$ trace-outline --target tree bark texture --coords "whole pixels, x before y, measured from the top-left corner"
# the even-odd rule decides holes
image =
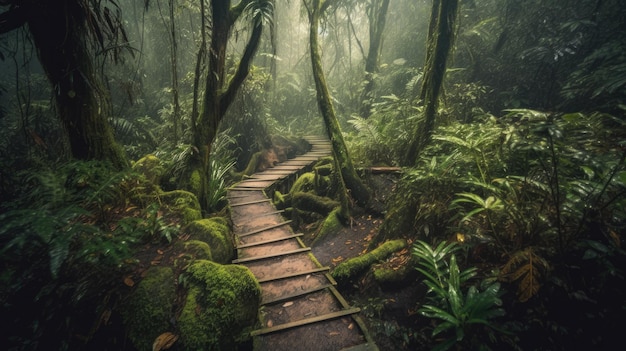
[[[407,150],[404,165],[411,166],[416,163],[418,155],[430,141],[434,128],[440,93],[446,69],[447,60],[453,46],[457,12],[458,12],[458,0],[447,0],[445,1],[437,0],[433,2],[433,6],[438,6],[436,20],[436,24],[431,23],[429,31],[429,39],[427,47],[427,54],[423,82],[420,94],[424,103],[423,122],[419,124],[413,134],[413,138]]]
[[[324,6],[324,2],[319,0],[313,0],[309,9],[310,29],[310,52],[314,79],[316,88],[318,105],[326,127],[327,133],[331,142],[336,167],[339,171],[340,184],[344,183],[344,186],[351,190],[352,197],[362,206],[368,205],[370,199],[370,195],[368,190],[361,181],[355,170],[347,150],[329,93],[321,61],[321,56],[319,46],[318,33],[321,10]],[[347,206],[347,200],[342,200],[342,207]],[[347,207],[342,210],[347,211]]]
[[[73,0],[49,0],[47,1],[25,1],[14,9],[19,16],[28,26],[41,64],[52,86],[58,115],[67,133],[71,152],[74,158],[82,160],[98,160],[111,162],[114,167],[121,169],[129,165],[122,148],[115,142],[112,129],[108,122],[110,110],[110,100],[107,92],[94,69],[93,54],[89,37],[90,29],[88,24],[90,12],[83,1]],[[16,28],[16,22],[5,28]]]
[[[230,0],[210,0],[212,18],[211,41],[208,53],[208,68],[205,83],[205,90],[199,115],[192,127],[194,145],[198,152],[197,158],[190,164],[191,169],[199,170],[200,180],[198,197],[203,210],[208,210],[209,205],[208,200],[210,169],[210,156],[212,143],[215,139],[222,120],[249,72],[251,64],[260,42],[263,27],[261,22],[254,23],[253,28],[242,57],[231,80],[226,83],[226,56],[228,40],[234,23],[241,15],[244,9],[252,0],[243,0],[233,7]]]
[[[360,115],[364,118],[369,117],[371,113],[372,99],[372,95],[375,85],[375,75],[378,71],[379,59],[380,53],[382,48],[383,34],[386,22],[386,18],[390,0],[374,0],[367,10],[369,21],[369,30],[370,44],[365,63],[365,85],[361,94],[360,102],[362,102]]]

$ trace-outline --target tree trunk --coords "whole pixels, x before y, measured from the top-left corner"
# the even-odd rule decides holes
[[[458,7],[458,0],[449,0],[445,1],[435,0],[432,5],[438,7],[437,9],[433,8],[433,13],[437,13],[436,20],[436,24],[431,23],[429,28],[429,39],[427,47],[427,57],[422,88],[420,94],[424,102],[423,122],[419,124],[415,131],[404,160],[404,165],[409,166],[414,165],[419,154],[429,142],[434,129],[439,97],[446,69],[447,60],[453,44],[456,18]],[[433,14],[431,21],[435,18]]]
[[[178,143],[180,111],[178,79],[177,64],[177,44],[175,20],[174,5],[174,0],[169,0],[170,32],[171,45],[170,49],[171,65],[172,90],[173,100],[173,142],[175,145]]]
[[[321,62],[321,56],[319,48],[318,31],[321,10],[324,4],[319,0],[313,0],[312,5],[309,9],[310,29],[310,52],[314,79],[316,87],[318,105],[324,121],[328,135],[331,141],[334,158],[340,184],[345,182],[344,189],[346,187],[351,190],[352,197],[362,206],[367,206],[369,203],[370,195],[368,190],[363,184],[357,174],[348,153],[334,109],[327,86]],[[348,210],[347,196],[342,196],[342,211],[345,216]]]
[[[364,119],[370,116],[373,96],[372,95],[375,85],[375,75],[378,71],[378,65],[380,53],[382,46],[382,39],[386,21],[386,17],[389,5],[389,0],[375,0],[370,6],[368,10],[370,44],[365,64],[365,85],[361,94],[360,102],[362,102],[360,114]]]
[[[96,160],[109,161],[117,170],[128,166],[128,162],[122,149],[114,140],[112,129],[107,120],[110,112],[110,99],[94,69],[92,53],[89,48],[87,14],[82,1],[72,0],[49,0],[42,2],[37,1],[25,3],[25,18],[38,54],[39,60],[53,88],[55,100],[59,117],[67,133],[71,152],[74,158],[82,160]]]
[[[208,70],[206,76],[205,90],[201,109],[194,124],[192,125],[193,141],[198,153],[190,165],[191,174],[198,171],[198,184],[194,184],[197,188],[191,190],[197,193],[201,205],[204,211],[210,211],[210,204],[208,200],[210,177],[210,160],[211,146],[217,135],[219,126],[228,108],[231,104],[249,72],[250,66],[260,42],[262,31],[262,21],[254,23],[251,35],[234,75],[229,82],[225,82],[226,54],[228,41],[233,24],[240,16],[243,10],[251,0],[244,0],[231,8],[231,0],[211,0],[212,27],[211,32],[211,42],[209,50]]]

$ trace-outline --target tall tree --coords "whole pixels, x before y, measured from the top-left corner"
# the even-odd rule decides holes
[[[211,40],[208,52],[208,68],[205,79],[205,89],[198,114],[192,126],[193,143],[197,151],[197,155],[190,164],[190,174],[195,181],[190,183],[191,190],[197,193],[200,203],[204,210],[208,210],[209,205],[208,201],[210,174],[210,164],[209,159],[212,144],[216,137],[219,126],[229,107],[234,100],[239,89],[249,73],[250,67],[260,42],[264,23],[270,22],[273,14],[273,0],[242,0],[235,5],[231,5],[231,0],[210,0],[211,14]],[[244,14],[244,10],[252,15],[252,29],[241,58],[234,70],[233,75],[228,81],[226,75],[226,61],[228,41],[233,27],[238,19]]]
[[[174,0],[168,0],[168,6],[170,21],[170,57],[171,71],[172,87],[173,109],[173,141],[175,145],[178,141],[179,123],[181,110],[179,100],[178,70],[177,55],[177,48],[178,44],[177,39],[176,29]]]
[[[50,0],[46,1],[26,0],[2,0],[0,5],[10,5],[9,9],[0,14],[0,34],[27,25],[37,52],[39,60],[52,86],[58,115],[67,133],[72,156],[78,159],[110,161],[116,168],[122,168],[128,165],[124,152],[115,141],[112,130],[108,122],[110,107],[109,95],[94,67],[95,49],[112,54],[115,59],[119,53],[118,49],[107,50],[111,40],[125,40],[112,46],[118,48],[126,45],[125,34],[121,25],[120,12],[113,1],[109,7],[101,1],[67,0]]]
[[[458,8],[458,0],[434,0],[428,37],[427,52],[423,81],[420,96],[424,104],[423,122],[419,124],[414,132],[404,160],[404,165],[409,166],[414,164],[419,153],[429,142],[435,125],[436,113],[441,89],[446,69],[447,60],[453,44]]]
[[[368,190],[357,175],[347,149],[335,112],[326,81],[321,61],[321,55],[319,47],[319,34],[318,36],[320,18],[323,13],[333,1],[325,0],[312,0],[307,4],[307,8],[310,24],[310,53],[314,80],[316,88],[318,105],[324,121],[328,135],[331,141],[335,165],[339,172],[340,183],[344,184],[351,192],[352,197],[362,206],[368,205],[370,198],[370,194]],[[346,192],[344,191],[341,196],[342,200],[342,211],[344,216],[347,216],[348,206]]]
[[[368,52],[365,63],[365,83],[360,99],[362,103],[361,108],[360,115],[365,118],[369,117],[372,104],[372,94],[375,84],[375,75],[378,71],[380,53],[382,48],[383,34],[385,26],[387,14],[390,0],[372,0],[367,7],[367,14],[369,22],[369,34],[370,42]]]

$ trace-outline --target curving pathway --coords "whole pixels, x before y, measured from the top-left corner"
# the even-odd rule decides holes
[[[277,187],[290,187],[299,175],[309,170],[316,161],[331,154],[331,143],[323,137],[304,137],[311,145],[311,150],[307,153],[279,164],[273,168],[257,173],[230,188],[227,195],[231,211],[238,258],[232,262],[248,267],[260,283],[262,290],[262,305],[259,312],[262,328],[252,331],[255,350],[287,351],[302,350],[328,351],[347,350],[378,350],[368,333],[362,320],[358,315],[360,309],[351,307],[335,287],[336,283],[329,273],[329,267],[322,267],[300,238],[302,234],[293,232],[289,220],[285,220],[267,196],[266,191],[272,194]]]

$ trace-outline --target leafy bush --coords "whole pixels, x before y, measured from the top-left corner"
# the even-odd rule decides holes
[[[447,350],[456,345],[464,349],[485,349],[487,340],[494,338],[485,338],[484,335],[492,336],[494,330],[502,331],[496,326],[494,319],[504,315],[504,310],[499,307],[502,303],[500,296],[500,284],[491,279],[485,279],[480,284],[480,289],[473,284],[464,292],[463,286],[472,278],[476,276],[477,270],[473,268],[461,271],[457,263],[455,252],[460,248],[454,243],[442,242],[434,248],[422,241],[417,241],[413,247],[413,254],[419,258],[417,270],[423,274],[425,278],[424,283],[429,287],[428,304],[422,305],[418,311],[426,317],[442,321],[437,324],[432,332],[432,337],[442,334],[446,335],[446,339],[432,350]]]

